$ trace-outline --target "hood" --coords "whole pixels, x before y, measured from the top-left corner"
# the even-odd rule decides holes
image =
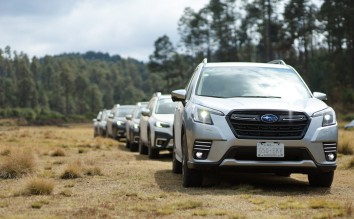
[[[155,119],[163,122],[167,122],[171,124],[173,123],[174,118],[174,114],[154,114]]]
[[[202,97],[194,97],[193,102],[200,105],[220,111],[221,111],[226,115],[232,110],[277,110],[292,111],[305,112],[310,116],[314,113],[318,111],[322,110],[328,107],[324,102],[320,100],[315,98],[311,98],[300,100],[292,101],[288,99],[272,98],[224,98]]]

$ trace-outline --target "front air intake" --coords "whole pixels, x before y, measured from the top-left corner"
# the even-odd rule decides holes
[[[233,132],[237,138],[242,139],[275,139],[298,140],[303,138],[306,132],[310,122],[310,119],[308,119],[307,115],[301,112],[283,111],[251,111],[231,111],[226,118]]]
[[[193,158],[196,159],[205,159],[207,158],[212,145],[212,141],[208,140],[195,140],[193,147]]]

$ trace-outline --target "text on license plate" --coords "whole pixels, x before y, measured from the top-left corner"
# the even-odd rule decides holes
[[[264,142],[261,142],[257,143],[257,157],[284,157],[284,144],[275,142],[276,143]]]

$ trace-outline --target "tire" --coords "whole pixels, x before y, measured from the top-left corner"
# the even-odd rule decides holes
[[[181,174],[182,172],[182,163],[176,159],[176,156],[174,151],[171,153],[173,154],[172,167],[172,172],[176,174]]]
[[[317,173],[312,173],[308,174],[308,180],[310,185],[316,187],[331,187],[333,181],[334,175],[334,171],[329,171],[331,172]]]
[[[142,142],[140,139],[139,144],[139,153],[143,155],[149,154],[148,153],[148,151],[146,147]]]
[[[198,187],[202,186],[203,178],[203,176],[201,172],[200,171],[188,168],[187,161],[188,163],[188,152],[187,141],[185,133],[183,133],[182,140],[183,144],[183,148],[182,155],[183,156],[182,163],[182,178],[183,182],[182,183],[183,187]]]
[[[155,148],[152,147],[151,134],[150,129],[148,129],[148,157],[151,159],[157,159],[159,156],[159,150]]]
[[[126,145],[125,143],[126,148],[130,148],[131,146],[131,144],[129,140],[126,140]]]
[[[159,156],[159,150],[155,148],[152,148],[151,146],[149,147],[148,148],[148,157],[151,159],[157,159]]]
[[[130,150],[131,152],[135,152],[139,150],[138,149],[139,145],[136,143],[131,143],[130,146]]]

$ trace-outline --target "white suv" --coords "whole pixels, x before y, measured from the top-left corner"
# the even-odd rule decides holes
[[[142,110],[142,115],[139,125],[140,129],[139,150],[140,154],[148,154],[150,159],[155,159],[159,157],[159,151],[164,150],[172,150],[173,148],[172,130],[174,113],[177,103],[172,102],[171,95],[163,95],[159,92],[154,94],[152,98],[149,102],[146,108]]]
[[[257,172],[269,172],[289,177],[291,173],[301,173],[308,174],[309,185],[331,187],[336,166],[338,129],[334,110],[323,102],[326,98],[325,94],[316,92],[312,93],[297,72],[281,60],[266,64],[260,63],[207,63],[205,59],[196,69],[186,89],[173,91],[172,99],[179,102],[174,118],[174,140],[173,165],[172,169],[174,173],[183,173],[183,186],[202,186],[204,171],[212,171],[225,169],[238,171]]]

